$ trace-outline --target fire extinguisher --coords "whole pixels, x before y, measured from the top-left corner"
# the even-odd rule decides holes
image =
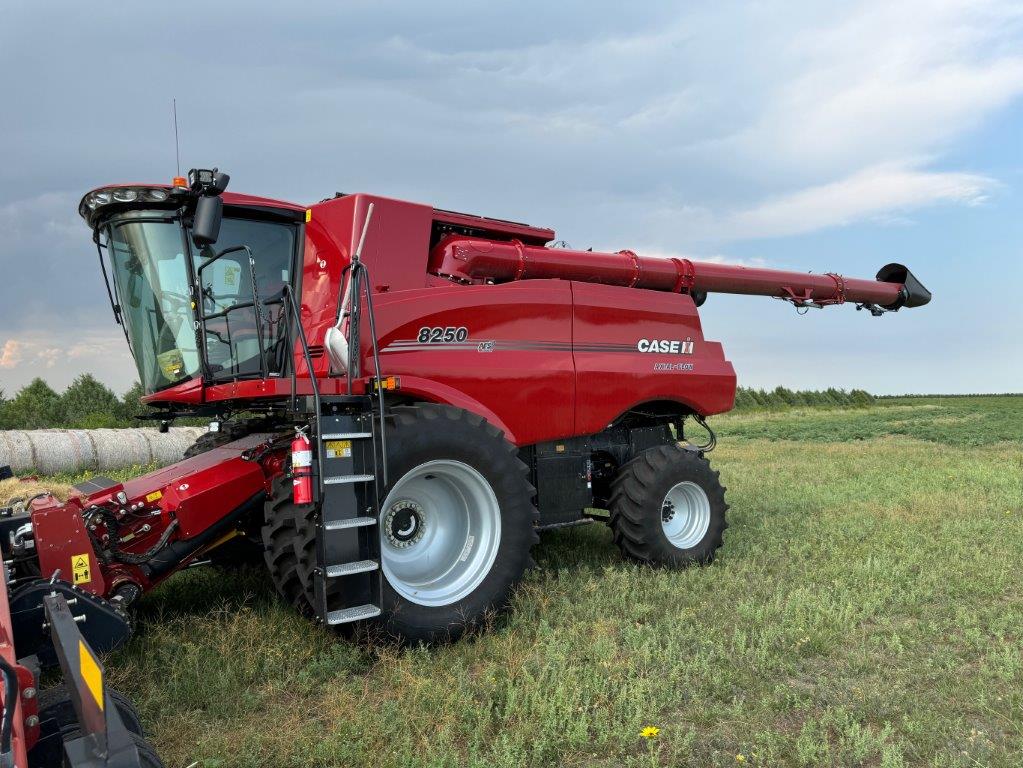
[[[291,455],[293,486],[293,500],[296,505],[307,505],[313,503],[312,466],[312,452],[309,438],[303,430],[296,428],[296,434],[291,443]]]

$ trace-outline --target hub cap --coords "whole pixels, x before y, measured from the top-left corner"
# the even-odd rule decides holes
[[[396,482],[384,502],[380,516],[382,568],[392,588],[404,598],[420,605],[437,607],[455,603],[474,591],[490,571],[498,551],[501,531],[500,507],[493,489],[484,477],[469,465],[453,460],[436,460],[419,465]]]
[[[705,536],[710,526],[711,514],[710,502],[705,491],[698,485],[690,481],[684,481],[676,485],[668,491],[662,504],[662,528],[670,543],[680,549],[689,549],[697,545]]]

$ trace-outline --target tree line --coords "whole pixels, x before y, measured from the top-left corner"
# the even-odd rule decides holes
[[[829,388],[825,390],[792,390],[780,386],[770,391],[741,387],[737,389],[735,404],[736,410],[781,410],[797,406],[810,407],[866,407],[876,403],[876,397],[861,389],[853,389],[848,391],[843,389]]]
[[[90,374],[82,374],[60,395],[40,378],[36,378],[9,400],[0,389],[0,429],[75,428],[79,429],[116,428],[156,425],[154,421],[146,418],[152,411],[141,403],[142,387],[136,382],[121,398]],[[738,387],[735,405],[737,410],[779,410],[798,406],[811,407],[865,407],[876,403],[876,397],[858,388],[848,391],[843,389],[809,390],[796,391],[780,386],[771,391]]]
[[[134,384],[121,398],[90,374],[82,374],[62,393],[58,394],[42,378],[36,378],[10,399],[0,390],[0,429],[27,429],[64,428],[86,429],[154,426],[155,422],[145,419],[151,410],[139,401],[144,391],[139,383]]]

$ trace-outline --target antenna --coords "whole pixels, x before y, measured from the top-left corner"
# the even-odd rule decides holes
[[[175,137],[176,170],[176,175],[180,178],[180,154],[179,149],[178,126],[176,104],[176,98],[172,100],[173,106],[174,133]]]

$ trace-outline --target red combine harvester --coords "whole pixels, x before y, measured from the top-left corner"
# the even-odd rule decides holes
[[[713,292],[772,296],[804,308],[850,303],[875,315],[928,303],[930,294],[903,265],[888,264],[874,281],[647,257],[628,251],[601,253],[553,248],[554,231],[363,194],[340,195],[310,207],[227,192],[227,174],[198,169],[171,185],[117,185],[86,193],[78,210],[93,232],[114,313],[133,353],[149,404],[164,409],[164,419],[200,415],[211,418],[211,430],[177,463],[122,484],[97,478],[66,503],[37,497],[25,513],[2,520],[4,554],[18,586],[11,594],[14,640],[30,654],[39,643],[43,599],[52,591],[75,598],[83,632],[98,651],[115,647],[129,635],[126,606],[175,572],[222,547],[264,558],[280,594],[330,627],[368,621],[390,637],[427,642],[456,637],[502,606],[528,566],[537,531],[605,519],[626,557],[670,567],[711,561],[726,528],[724,489],[705,457],[715,440],[704,419],[732,408],[737,381],[719,343],[703,338],[697,307]],[[707,431],[707,443],[694,446],[683,429],[690,420]]]

